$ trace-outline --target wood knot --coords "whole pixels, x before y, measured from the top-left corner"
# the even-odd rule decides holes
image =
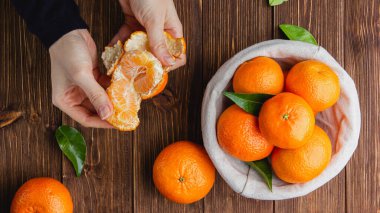
[[[173,92],[169,89],[165,89],[164,91],[152,99],[154,105],[159,108],[163,110],[169,110],[175,108],[178,104],[178,98],[176,98]]]

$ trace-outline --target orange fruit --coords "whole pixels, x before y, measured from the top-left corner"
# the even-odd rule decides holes
[[[71,196],[69,191],[63,184],[56,180],[52,178],[40,177],[42,178],[35,178],[31,179],[23,184],[18,190],[15,195],[12,201],[10,212],[13,213],[29,212],[52,213],[73,213],[73,204]]]
[[[168,68],[162,66],[160,62],[149,50],[149,42],[146,33],[138,31],[131,34],[130,38],[126,41],[124,45],[119,41],[112,47],[106,47],[102,55],[103,63],[108,70],[107,74],[112,76],[111,84],[107,89],[107,93],[114,107],[114,113],[106,120],[111,124],[118,129],[122,131],[126,131],[135,130],[139,124],[138,112],[140,108],[141,99],[145,100],[153,97],[164,90],[168,81]],[[175,58],[185,53],[186,49],[184,38],[174,38],[169,34],[165,32],[166,42],[170,54]]]
[[[180,141],[172,144],[163,149],[156,159],[153,166],[153,180],[156,187],[161,194],[170,200],[178,203],[187,204],[192,203],[201,199],[206,196],[213,186],[215,179],[215,169],[204,148],[199,145],[186,141]]]
[[[330,107],[336,103],[339,98],[340,94],[340,88],[339,79],[337,75],[332,71],[330,67],[318,61],[314,60],[308,60],[299,63],[292,67],[286,79],[285,90],[291,92],[300,96],[306,100],[311,107],[315,112],[319,112],[324,110]]]
[[[299,148],[295,149],[287,149],[275,148],[271,156],[271,161],[273,170],[277,177],[286,182],[291,183],[303,183],[311,180],[319,175],[327,166],[330,161],[332,151],[331,142],[327,134],[319,127],[315,126],[312,136],[308,139],[306,144]]]
[[[259,126],[262,134],[263,134],[267,141],[278,147],[286,149],[293,149],[298,148],[305,144],[308,138],[310,138],[313,132],[315,124],[315,120],[314,113],[309,105],[301,97],[294,94],[285,92],[286,93],[281,93],[273,97],[265,102],[262,107],[259,114]]]
[[[276,94],[280,93],[283,89],[284,81],[284,76],[281,68],[279,64],[274,60],[270,58],[266,57],[257,57],[249,61],[245,62],[239,66],[234,75],[232,85],[233,83],[233,90],[237,93],[255,93]]]
[[[236,105],[232,105],[223,112],[220,116],[217,125],[217,136],[219,144],[222,148],[226,152],[234,157],[243,161],[253,161],[262,159],[268,156],[271,152],[274,146],[266,141],[266,140],[260,132],[258,124],[258,119],[253,115],[246,112]]]

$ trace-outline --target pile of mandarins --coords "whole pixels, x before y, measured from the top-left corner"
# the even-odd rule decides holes
[[[225,152],[242,161],[256,161],[270,156],[272,168],[277,177],[288,183],[304,183],[318,176],[327,166],[331,158],[332,149],[331,142],[326,132],[315,124],[315,115],[320,112],[334,105],[338,100],[340,93],[339,77],[326,65],[316,60],[308,60],[297,63],[287,72],[282,70],[281,66],[273,59],[266,57],[257,57],[240,65],[234,75],[232,84],[235,93],[258,94],[270,94],[275,95],[263,103],[258,117],[246,112],[237,105],[233,105],[228,108],[220,115],[217,125],[217,136],[219,144]]]

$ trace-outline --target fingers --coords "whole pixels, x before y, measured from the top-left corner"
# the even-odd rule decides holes
[[[175,63],[175,59],[170,54],[167,49],[165,40],[164,31],[164,21],[159,21],[155,20],[155,21],[148,22],[145,27],[146,29],[149,41],[150,48],[152,52],[161,62],[164,66],[173,66]]]
[[[60,109],[72,118],[78,122],[82,125],[86,127],[99,128],[114,128],[109,123],[105,121],[100,119],[98,115],[92,113],[89,110],[82,106],[75,106],[71,107],[67,107],[63,109],[61,107]]]
[[[165,30],[166,31],[176,38],[180,38],[183,37],[183,27],[181,22],[176,11],[176,9],[174,4],[171,0],[171,4],[169,6],[167,14],[167,19],[164,26]]]
[[[112,114],[113,108],[112,104],[109,99],[108,96],[105,91],[92,75],[84,74],[80,71],[74,78],[75,83],[83,90],[94,107],[101,119],[103,120],[107,118]]]
[[[171,71],[176,69],[180,67],[185,65],[186,63],[186,56],[185,54],[181,54],[180,57],[176,58],[176,62],[173,66],[169,67],[168,71]]]

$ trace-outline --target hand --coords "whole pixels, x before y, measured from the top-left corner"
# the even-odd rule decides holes
[[[97,64],[97,59],[96,46],[88,31],[83,29],[79,29],[70,32],[64,35],[49,48],[51,64],[52,98],[53,104],[85,127],[108,128],[112,128],[112,126],[104,120],[112,114],[113,107],[105,91],[101,85],[106,86],[109,81],[108,77],[100,74]]]
[[[170,33],[173,37],[178,38],[183,37],[182,25],[178,17],[174,4],[172,0],[119,0],[122,9],[125,15],[125,22],[112,40],[111,44],[115,43],[119,40],[123,41],[127,39],[132,32],[145,29],[147,33],[151,51],[161,62],[165,66],[170,66],[170,71],[186,64],[186,55],[182,54],[178,59],[174,60],[167,50],[165,40],[164,31]]]

